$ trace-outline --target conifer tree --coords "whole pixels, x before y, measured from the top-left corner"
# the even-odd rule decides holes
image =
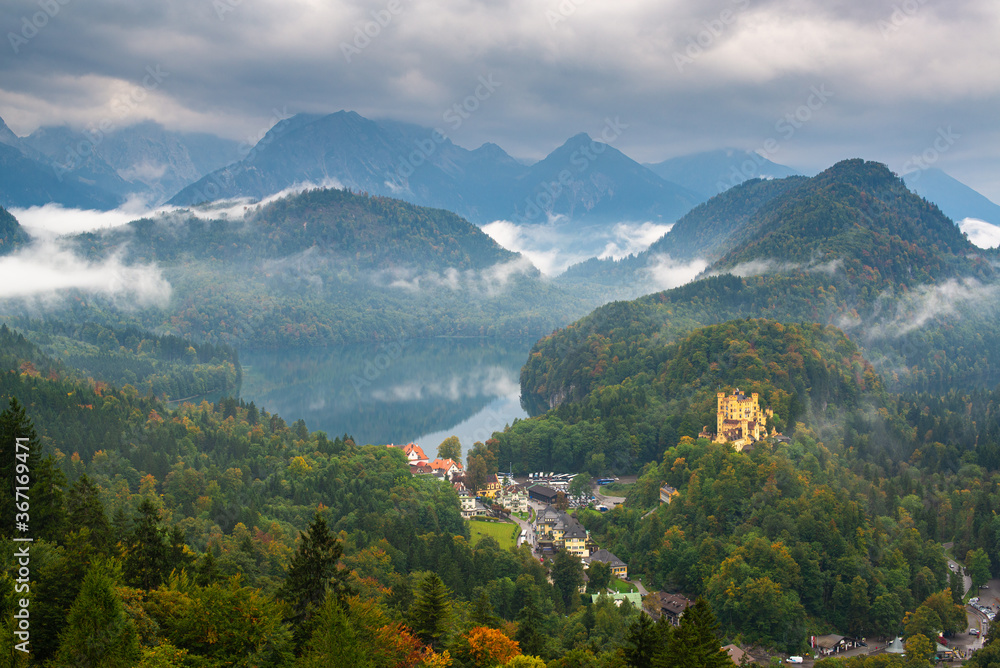
[[[112,542],[112,531],[103,504],[100,499],[98,489],[85,473],[70,487],[66,498],[67,522],[69,530],[79,532],[85,527],[89,529],[90,542],[100,553],[109,554]]]
[[[157,507],[148,499],[144,499],[139,505],[134,526],[127,543],[124,558],[124,572],[126,580],[130,585],[147,590],[154,589],[160,585],[168,573],[170,554],[170,549],[166,541],[166,530],[162,527]]]
[[[330,530],[323,516],[317,511],[306,532],[301,535],[298,547],[292,558],[285,580],[277,595],[291,606],[290,622],[294,624],[296,644],[299,648],[312,633],[312,618],[330,591],[341,604],[349,591],[346,570],[339,568],[338,563],[342,555],[342,546]]]
[[[138,664],[141,655],[137,631],[132,621],[127,615],[122,601],[115,591],[115,585],[121,571],[116,563],[103,561],[93,564],[84,580],[79,594],[71,607],[54,665],[66,668],[83,666],[109,668],[126,668]]]
[[[545,646],[545,639],[540,630],[543,618],[539,605],[536,587],[532,586],[526,592],[524,604],[517,617],[518,627],[515,638],[518,642],[523,653],[536,656],[541,654]]]
[[[686,609],[678,626],[669,634],[663,649],[653,658],[652,667],[657,668],[671,668],[675,666],[688,666],[700,668],[728,668],[733,664],[726,652],[722,651],[718,633],[718,625],[706,601],[700,597],[694,604]]]
[[[423,579],[417,589],[414,601],[409,610],[410,623],[415,634],[423,641],[435,647],[446,633],[451,615],[451,593],[436,573],[430,572]]]

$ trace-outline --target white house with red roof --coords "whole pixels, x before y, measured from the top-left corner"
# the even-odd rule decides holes
[[[444,460],[439,458],[430,463],[431,468],[434,474],[444,477],[450,480],[454,475],[463,471],[461,463],[449,458]]]
[[[412,442],[404,446],[400,446],[393,444],[389,444],[387,447],[402,449],[407,458],[410,465],[412,466],[416,464],[428,464],[430,460],[419,445]]]

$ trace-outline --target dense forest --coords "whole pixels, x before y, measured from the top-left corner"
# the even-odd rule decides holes
[[[267,665],[462,666],[675,666],[679,650],[703,652],[727,639],[801,652],[806,634],[826,632],[925,635],[938,619],[945,629],[957,625],[955,582],[948,577],[942,540],[954,540],[953,554],[995,565],[1000,477],[991,476],[1000,456],[1000,414],[996,394],[890,395],[847,337],[831,327],[742,320],[703,329],[658,351],[654,374],[642,371],[586,401],[560,405],[564,420],[602,429],[620,419],[620,429],[642,434],[643,409],[701,423],[712,408],[716,389],[737,382],[777,410],[776,423],[795,435],[789,442],[762,443],[744,453],[704,440],[669,435],[623,505],[606,514],[583,510],[576,514],[599,542],[621,556],[651,586],[704,598],[703,611],[676,630],[654,624],[631,606],[580,596],[584,567],[565,552],[546,567],[525,548],[504,551],[490,538],[472,545],[452,487],[431,478],[412,477],[401,451],[334,438],[232,398],[172,408],[133,389],[84,380],[18,333],[1,329],[3,432],[34,432],[32,635],[34,665],[75,665],[112,656],[127,658],[106,665],[179,666]],[[481,446],[497,456],[518,436],[528,419]],[[0,583],[0,604],[11,610],[15,580],[7,574]],[[657,508],[662,483],[680,490],[675,502]],[[14,548],[7,522],[2,543],[10,561]],[[619,402],[625,396],[640,410],[627,414]],[[11,633],[5,631],[4,655],[12,656]],[[12,513],[10,496],[0,498],[4,514]],[[604,454],[612,457],[621,444],[613,441]]]

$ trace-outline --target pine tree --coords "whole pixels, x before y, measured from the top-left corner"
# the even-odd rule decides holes
[[[312,618],[330,591],[341,604],[349,591],[346,570],[337,567],[342,554],[342,546],[328,527],[322,515],[317,511],[306,532],[301,535],[298,547],[292,558],[285,580],[278,593],[278,597],[290,604],[292,612],[288,620],[294,624],[296,644],[299,648],[312,633]]]
[[[540,631],[540,627],[543,622],[543,618],[538,601],[537,589],[533,586],[526,592],[524,604],[517,617],[518,627],[515,637],[519,644],[523,653],[536,656],[542,654],[545,646],[545,638]]]
[[[437,645],[446,633],[451,615],[451,592],[444,584],[436,573],[431,572],[426,575],[421,582],[416,592],[415,599],[409,610],[410,623],[414,632],[419,638],[433,647]]]
[[[69,489],[66,501],[68,530],[78,532],[85,527],[89,529],[90,543],[101,553],[108,554],[112,543],[111,534],[111,527],[106,516],[103,504],[100,499],[98,489],[91,481],[85,473]]]
[[[671,668],[675,666],[688,666],[700,668],[730,668],[732,663],[727,653],[721,650],[718,633],[718,625],[706,601],[699,597],[693,606],[688,607],[681,619],[680,625],[670,633],[664,646],[654,657],[652,664],[655,668]]]
[[[654,655],[661,650],[661,638],[657,628],[649,616],[644,613],[640,613],[637,618],[629,627],[625,639],[624,653],[627,664],[631,668],[651,668]]]
[[[584,572],[582,563],[577,557],[565,550],[560,550],[553,559],[552,574],[553,583],[559,592],[567,613],[571,613],[577,599],[578,589],[583,585]]]
[[[141,655],[137,631],[114,588],[121,570],[112,562],[100,562],[94,564],[87,573],[79,594],[71,607],[54,665],[75,668],[81,666],[116,668],[126,668],[138,664]]]
[[[472,604],[471,620],[475,625],[494,628],[499,627],[500,621],[496,615],[487,591],[481,587],[477,587]]]
[[[124,571],[126,580],[130,585],[147,590],[154,589],[162,583],[169,570],[170,549],[166,541],[166,531],[161,524],[157,507],[148,499],[144,499],[139,505],[134,527],[128,539],[124,557]]]

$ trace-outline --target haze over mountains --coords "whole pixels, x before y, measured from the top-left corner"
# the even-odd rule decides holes
[[[556,270],[577,258],[611,253],[623,243],[607,234],[615,223],[668,225],[717,194],[750,179],[779,179],[800,173],[752,152],[731,148],[706,151],[641,165],[614,147],[622,122],[608,118],[597,140],[584,133],[575,134],[541,160],[528,165],[490,142],[470,151],[452,142],[443,131],[395,121],[368,119],[348,110],[329,114],[300,114],[279,120],[254,147],[205,133],[173,132],[150,120],[130,126],[82,131],[65,125],[42,127],[20,139],[0,119],[0,204],[10,208],[56,203],[69,208],[110,210],[135,197],[149,205],[187,206],[222,199],[262,199],[301,184],[327,185],[398,198],[415,204],[448,209],[479,225],[505,220],[521,227],[542,254],[572,251]],[[936,168],[906,174],[907,185],[934,202],[956,221],[969,217],[1000,225],[1000,206]],[[557,234],[535,227],[555,224]]]

